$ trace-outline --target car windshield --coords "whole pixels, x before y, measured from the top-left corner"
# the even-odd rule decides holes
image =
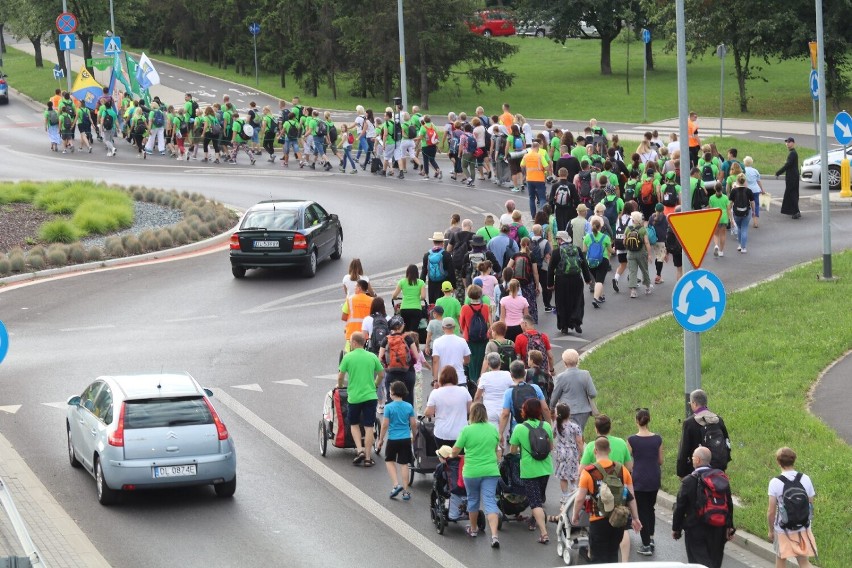
[[[207,405],[202,397],[182,397],[178,398],[165,398],[130,400],[126,402],[124,421],[124,428],[129,429],[136,429],[213,424],[213,418]]]
[[[253,228],[258,229],[289,231],[293,231],[298,229],[299,217],[299,212],[295,209],[280,209],[276,210],[268,210],[248,211],[240,229],[249,229]]]

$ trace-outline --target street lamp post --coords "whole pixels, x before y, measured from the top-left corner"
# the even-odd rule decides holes
[[[723,130],[724,100],[724,62],[727,51],[725,44],[720,44],[717,48],[717,55],[720,59],[721,64],[720,87],[720,137],[724,137]]]
[[[408,108],[407,101],[407,79],[406,72],[405,49],[404,22],[403,11],[403,0],[397,0],[398,16],[399,40],[400,81],[402,103],[402,107],[406,109]]]

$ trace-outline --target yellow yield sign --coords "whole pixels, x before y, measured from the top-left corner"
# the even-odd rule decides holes
[[[712,208],[671,214],[668,218],[669,223],[693,266],[698,269],[702,263],[708,247],[722,214],[721,209]]]

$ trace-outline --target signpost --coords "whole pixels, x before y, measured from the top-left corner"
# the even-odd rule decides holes
[[[0,363],[3,361],[8,352],[9,342],[9,336],[6,328],[2,321],[0,321]]]
[[[62,69],[58,63],[54,65],[53,70],[53,75],[55,79],[59,80],[65,76],[64,70]]]
[[[643,123],[647,123],[647,51],[647,46],[643,53]],[[642,36],[643,42],[646,46],[651,42],[651,32],[647,29],[642,29]]]
[[[255,72],[256,78],[256,86],[259,87],[258,63],[257,54],[257,37],[261,30],[261,26],[256,22],[254,22],[249,25],[249,30],[253,37],[254,53]]]
[[[723,130],[724,100],[724,62],[727,51],[725,44],[720,44],[717,48],[717,55],[720,59],[721,72],[720,81],[720,137],[724,137]]]
[[[816,142],[818,153],[819,151],[819,147],[820,139],[817,132],[817,105],[819,97],[819,81],[817,72],[814,68],[810,73],[809,82],[809,88],[812,98],[813,123],[814,125],[814,135]]]
[[[122,52],[122,47],[121,38],[117,36],[109,36],[104,38],[104,47],[103,51],[105,56],[114,55]]]
[[[71,34],[73,44],[74,38],[73,34],[76,30],[78,25],[77,19],[75,15],[67,11],[67,0],[63,0],[63,11],[58,16],[56,20],[56,28],[60,34]],[[63,46],[62,35],[60,35],[60,49],[64,52],[65,64],[65,68],[67,71],[66,82],[67,80],[67,90],[71,92],[70,51],[74,47],[68,48]]]
[[[852,191],[850,191],[850,162],[847,153],[849,143],[852,142],[852,116],[844,110],[836,115],[834,122],[834,135],[837,140],[844,148],[844,156],[840,164],[840,181],[841,197],[852,197]],[[823,173],[827,173],[827,165],[823,165]]]
[[[87,66],[96,68],[97,69],[103,71],[107,70],[113,63],[113,59],[105,57],[103,58],[90,58],[86,60]]]
[[[59,34],[59,43],[61,51],[67,51],[76,49],[76,36],[72,33],[70,34]]]

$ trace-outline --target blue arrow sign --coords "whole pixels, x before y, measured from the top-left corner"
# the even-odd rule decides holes
[[[8,333],[4,324],[0,320],[0,362],[3,361],[8,351],[9,343],[9,337]]]
[[[76,36],[72,33],[70,34],[59,34],[59,44],[62,51],[74,50],[76,47]]]
[[[651,41],[651,34],[650,30],[646,29],[642,29],[642,36],[643,42],[648,45]]]
[[[121,42],[121,38],[116,36],[104,38],[104,55],[114,55],[119,53],[122,51]]]
[[[259,24],[255,22],[254,22],[249,25],[249,30],[251,34],[255,36],[259,35],[261,28]]]
[[[810,91],[813,99],[818,101],[819,95],[819,85],[818,74],[816,70],[812,70],[810,75],[809,82]]]
[[[834,122],[834,135],[838,143],[845,146],[852,141],[852,116],[845,111],[841,111],[836,116]]]
[[[726,294],[722,281],[710,271],[699,269],[689,272],[682,277],[675,286],[672,296],[672,309],[676,320],[686,331],[695,332],[704,332],[716,325],[723,315],[726,305]]]

